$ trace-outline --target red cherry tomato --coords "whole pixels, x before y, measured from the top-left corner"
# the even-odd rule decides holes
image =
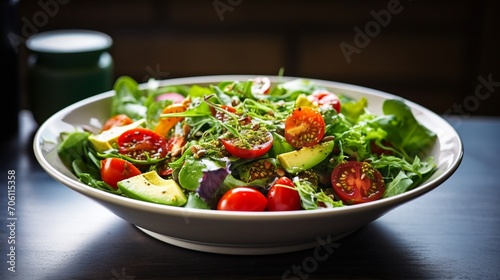
[[[133,121],[131,118],[124,114],[119,114],[114,116],[113,116],[110,118],[104,123],[101,131],[109,130],[110,129],[114,127],[127,125],[133,123]]]
[[[179,153],[186,143],[186,138],[180,135],[174,135],[167,140],[167,143],[168,151],[172,153]]]
[[[269,132],[261,132],[250,130],[241,132],[242,137],[248,137],[244,139],[252,147],[244,147],[241,140],[239,138],[235,138],[221,139],[221,141],[227,151],[234,156],[241,158],[247,159],[256,158],[262,156],[268,152],[271,148],[273,143],[273,135]]]
[[[269,190],[267,196],[268,201],[267,208],[268,211],[283,211],[300,210],[302,209],[300,196],[293,183],[288,177],[280,177],[272,186]]]
[[[100,169],[101,179],[115,189],[118,189],[117,182],[138,175],[142,172],[135,166],[131,163],[123,159],[119,158],[107,158],[102,160],[101,161],[101,165]]]
[[[259,191],[253,188],[249,187],[238,187],[228,191],[223,195],[219,201],[217,206],[217,210],[244,211],[265,211],[267,204],[267,198]]]
[[[336,113],[340,113],[341,109],[341,105],[339,97],[335,94],[331,92],[327,91],[316,91],[311,94],[310,97],[312,99],[313,103],[315,103],[319,106],[326,105],[330,105],[338,112]]]
[[[385,190],[385,185],[381,173],[366,162],[350,161],[336,165],[331,175],[331,182],[335,192],[344,203],[349,204],[356,204],[373,201],[379,199],[383,194]]]
[[[296,148],[309,147],[318,144],[323,137],[325,132],[325,123],[321,114],[313,108],[305,107],[299,107],[294,110],[290,116],[286,119],[285,126],[285,138],[287,142]]]
[[[224,112],[216,110],[215,108],[211,107],[210,108],[211,114],[219,120],[222,121],[226,121],[229,117]],[[226,105],[221,105],[221,108],[231,113],[236,113],[236,109],[234,107]]]
[[[257,77],[252,80],[252,83],[253,81],[251,89],[252,93],[259,94],[269,94],[271,86],[271,82],[269,78],[267,77]]]
[[[118,143],[120,153],[137,160],[146,160],[150,159],[154,160],[164,158],[168,152],[168,147],[166,139],[159,134],[149,129],[143,128],[135,128],[127,131],[120,135],[117,140],[117,145]]]
[[[392,144],[386,141],[383,141],[382,144],[384,146],[384,147],[380,146],[375,143],[375,141],[370,141],[370,152],[378,156],[385,155],[393,155],[394,153],[392,150],[388,149],[386,149],[388,148],[392,148]],[[383,148],[385,147],[388,147],[386,148]]]

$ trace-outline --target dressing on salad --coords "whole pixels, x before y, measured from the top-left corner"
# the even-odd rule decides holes
[[[151,80],[143,87],[130,77],[122,76],[116,80],[109,119],[103,121],[101,131],[89,131],[82,128],[63,133],[57,150],[61,159],[82,182],[94,188],[135,199],[181,207],[220,210],[251,211],[272,211],[305,210],[339,207],[369,202],[400,194],[417,187],[435,172],[436,166],[428,151],[436,142],[436,134],[417,121],[403,99],[389,99],[384,101],[381,116],[370,113],[366,97],[355,99],[317,84],[307,79],[295,79],[272,84],[268,77],[260,76],[244,81],[230,80],[208,85],[177,85],[161,86],[158,81]]]

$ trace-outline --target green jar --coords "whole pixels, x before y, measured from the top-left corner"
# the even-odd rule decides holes
[[[56,112],[76,102],[86,98],[112,89],[113,83],[113,60],[108,51],[112,45],[112,38],[106,34],[90,30],[57,30],[44,32],[31,36],[26,42],[29,53],[28,62],[27,90],[29,107],[37,123],[41,124]]]

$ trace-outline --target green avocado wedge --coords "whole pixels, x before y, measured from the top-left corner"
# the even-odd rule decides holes
[[[128,130],[142,126],[146,121],[146,119],[141,119],[130,124],[121,126],[117,126],[107,130],[95,135],[93,134],[89,135],[88,139],[92,145],[94,149],[98,152],[103,152],[112,149],[112,144],[116,142],[120,135]]]
[[[153,170],[118,182],[117,184],[120,190],[128,197],[144,201],[160,204],[175,206],[182,206],[186,204],[187,200],[186,196],[178,184],[174,180],[161,178],[156,171]]]
[[[334,141],[328,141],[321,143],[317,144],[311,147],[304,147],[298,150],[280,154],[277,157],[281,165],[287,172],[292,174],[296,174],[300,172],[311,168],[323,161],[332,152],[334,145]]]

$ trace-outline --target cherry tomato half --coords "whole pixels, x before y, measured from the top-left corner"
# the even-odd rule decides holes
[[[256,189],[249,187],[238,187],[228,191],[223,195],[219,201],[217,206],[217,210],[244,211],[265,211],[267,204],[267,199],[261,192]]]
[[[137,160],[145,160],[152,159],[154,160],[164,158],[168,152],[168,147],[166,139],[164,137],[152,130],[144,128],[135,128],[127,131],[120,135],[117,140],[117,145],[118,143],[120,153]]]
[[[383,194],[385,190],[385,185],[381,173],[366,162],[350,161],[336,165],[331,175],[331,180],[332,186],[335,192],[344,203],[349,204],[356,204],[373,201],[379,199]]]
[[[122,126],[127,125],[133,123],[133,121],[131,118],[124,114],[118,114],[114,116],[113,116],[110,118],[104,123],[101,131],[109,130],[110,129],[114,127]]]
[[[211,114],[219,120],[222,121],[226,121],[231,117],[226,115],[224,112],[216,110],[215,108],[211,107],[210,108]],[[221,108],[230,113],[236,113],[236,109],[234,107],[226,105],[221,105]]]
[[[283,211],[300,210],[302,209],[300,196],[293,183],[288,177],[280,177],[272,186],[269,190],[267,196],[268,201],[267,208],[268,211]]]
[[[137,175],[141,174],[141,171],[135,166],[131,163],[123,159],[119,158],[107,158],[102,160],[101,161],[101,165],[100,169],[101,179],[115,189],[118,189],[117,182]]]
[[[242,137],[248,137],[244,139],[252,146],[249,148],[243,147],[239,138],[235,138],[221,139],[221,141],[227,151],[234,156],[241,158],[247,159],[256,158],[262,156],[268,152],[271,148],[273,144],[273,135],[269,132],[258,132],[249,130],[241,132]]]
[[[253,81],[251,88],[252,93],[259,94],[269,94],[271,86],[271,82],[269,78],[267,77],[257,77],[252,80],[252,83]]]
[[[311,101],[319,106],[326,105],[330,105],[338,112],[336,113],[340,113],[341,109],[341,105],[339,97],[335,94],[331,92],[323,90],[324,91],[317,91],[313,92],[310,96]]]
[[[313,108],[305,107],[300,107],[295,109],[290,116],[286,119],[285,126],[285,138],[287,142],[296,148],[309,147],[318,144],[323,137],[325,132],[325,123],[321,114]]]
[[[181,150],[187,142],[185,137],[180,135],[178,135],[176,134],[168,139],[167,141],[168,151],[176,156],[180,154]]]

